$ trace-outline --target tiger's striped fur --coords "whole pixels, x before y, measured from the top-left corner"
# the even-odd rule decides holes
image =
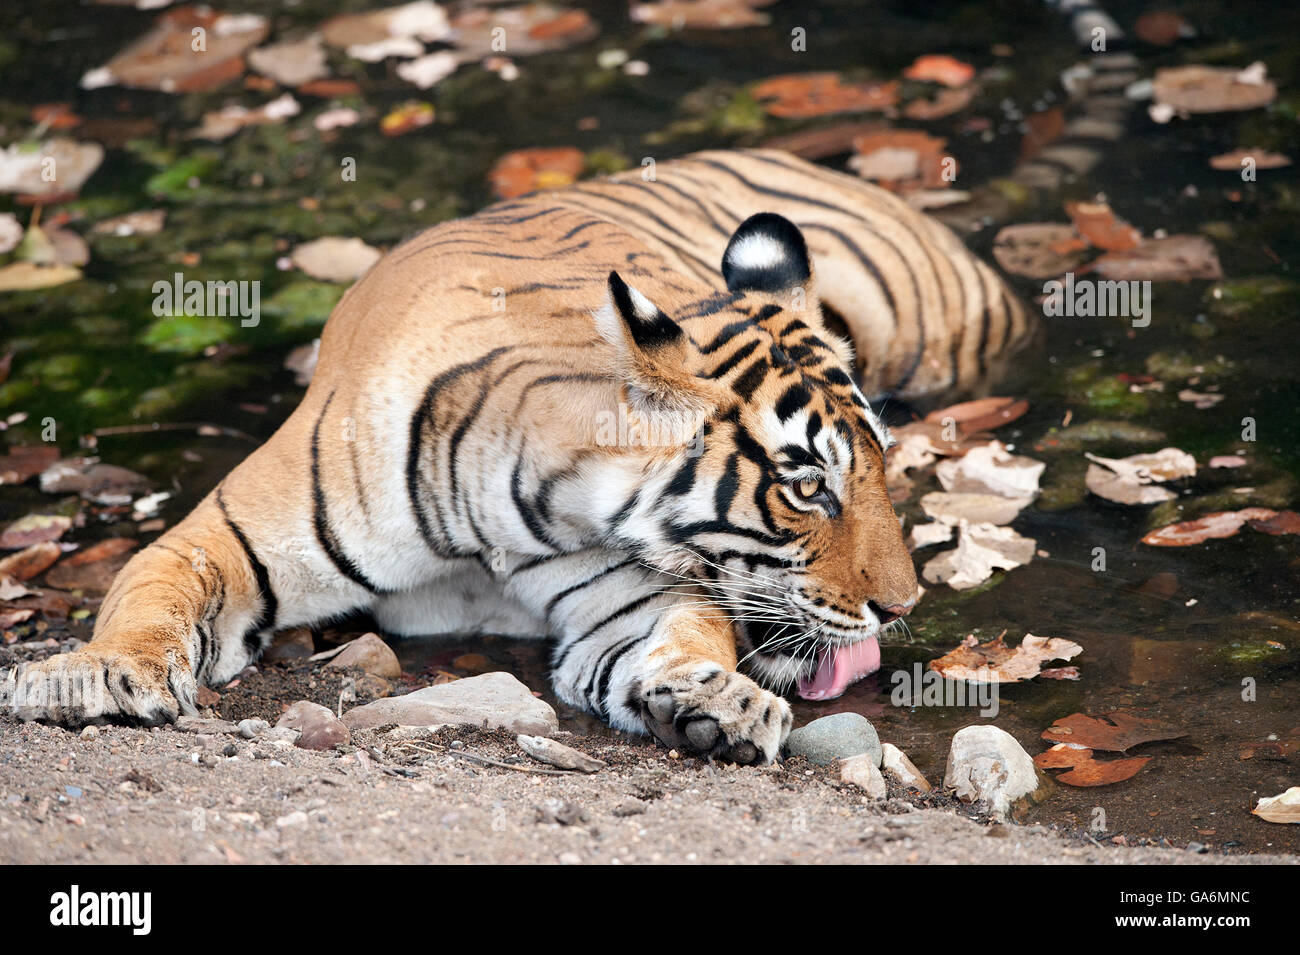
[[[13,675],[3,689],[5,705],[20,716],[73,724],[108,719],[156,723],[194,712],[198,685],[225,683],[259,655],[275,631],[367,609],[389,633],[476,631],[556,635],[552,677],[558,695],[623,729],[650,732],[669,745],[741,761],[773,759],[791,725],[789,705],[775,693],[795,682],[825,696],[879,665],[878,637],[916,601],[917,580],[883,481],[888,434],[853,380],[853,350],[824,323],[818,292],[844,317],[872,388],[942,388],[978,371],[992,342],[1008,346],[1023,337],[1024,317],[995,276],[943,231],[876,189],[773,153],[706,153],[662,165],[653,184],[626,177],[518,199],[428,230],[393,250],[344,296],[323,334],[318,370],[302,403],[273,437],[233,471],[189,516],[129,561],[103,603],[92,643]],[[738,645],[758,681],[738,672]]]

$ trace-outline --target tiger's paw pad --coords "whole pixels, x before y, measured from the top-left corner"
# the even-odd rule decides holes
[[[640,694],[640,708],[642,720],[648,732],[666,746],[680,751],[744,765],[772,762],[793,725],[792,714],[787,701],[761,688],[743,674],[712,667],[684,679],[645,681]]]
[[[109,722],[151,726],[174,722],[178,715],[197,714],[197,685],[187,668],[168,662],[137,658],[129,654],[91,647],[82,651],[57,655],[41,662],[25,664],[0,676],[0,711],[26,721],[45,721],[73,728],[93,723]]]

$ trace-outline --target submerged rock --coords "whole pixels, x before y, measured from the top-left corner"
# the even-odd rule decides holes
[[[847,712],[820,718],[792,731],[786,743],[787,752],[791,755],[800,755],[819,765],[832,765],[836,760],[868,753],[874,765],[879,766],[881,761],[881,745],[876,730],[866,718],[857,713]]]
[[[383,699],[352,709],[344,715],[344,723],[353,730],[391,723],[410,726],[424,726],[449,723],[489,728],[503,728],[518,734],[548,736],[558,731],[558,720],[554,711],[548,704],[534,697],[527,687],[509,673],[495,672],[422,689],[405,695]]]
[[[957,797],[968,803],[980,800],[987,802],[993,816],[1002,822],[1007,821],[1015,804],[1039,790],[1039,778],[1031,758],[1009,733],[989,724],[964,727],[955,734],[949,754],[943,783],[945,787],[953,789]]]

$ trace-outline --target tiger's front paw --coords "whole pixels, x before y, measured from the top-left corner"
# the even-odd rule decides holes
[[[0,676],[0,710],[27,721],[42,720],[73,728],[92,723],[116,722],[151,726],[174,722],[178,715],[196,714],[197,686],[187,664],[172,659],[170,654],[131,653],[92,643],[81,651],[58,655],[37,663],[29,663]]]
[[[739,764],[768,763],[775,758],[792,726],[792,713],[786,701],[759,686],[747,676],[710,663],[700,665],[685,674],[662,675],[644,682],[640,691],[641,715],[645,728],[663,744],[680,751],[714,757]]]

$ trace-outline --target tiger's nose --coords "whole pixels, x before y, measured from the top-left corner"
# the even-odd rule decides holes
[[[914,600],[904,604],[896,604],[883,606],[873,601],[868,601],[868,606],[878,619],[881,625],[887,624],[907,614],[914,608],[916,601]]]

